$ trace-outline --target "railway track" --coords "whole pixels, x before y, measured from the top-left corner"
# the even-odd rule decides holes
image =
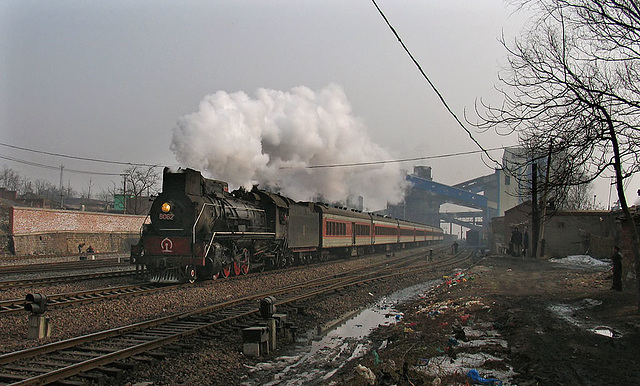
[[[47,307],[52,308],[64,307],[81,304],[94,303],[99,301],[123,297],[161,292],[178,288],[188,284],[181,284],[169,286],[156,286],[145,283],[73,292],[57,294],[51,294],[43,293],[47,296],[48,302]],[[135,270],[130,271],[124,271],[97,273],[81,275],[49,277],[48,278],[6,281],[0,282],[0,289],[7,288],[29,288],[37,285],[56,284],[64,282],[73,282],[81,280],[99,279],[126,276],[132,276],[136,274]],[[8,315],[23,312],[25,300],[22,298],[16,299],[0,300],[0,315]],[[400,258],[397,260],[406,265],[412,263],[404,258]],[[304,269],[304,267],[294,267],[290,269]],[[388,264],[389,260],[385,262],[380,264]],[[422,255],[419,251],[417,255]]]
[[[100,301],[112,299],[167,291],[189,285],[190,284],[180,284],[168,286],[159,286],[146,283],[138,284],[134,284],[59,294],[46,294],[48,302],[47,308],[59,308],[82,304],[94,303]],[[37,284],[56,284],[62,281],[68,282],[72,281],[114,277],[126,275],[133,275],[136,271],[126,271],[122,272],[113,272],[71,276],[62,276],[49,278],[29,280],[0,282],[0,288],[10,288],[23,287],[27,288]],[[0,300],[0,315],[9,315],[24,312],[24,298],[16,299]],[[294,269],[304,269],[304,267],[295,267]],[[405,259],[399,259],[400,262]]]
[[[197,334],[214,335],[219,328],[236,328],[260,317],[256,301],[268,296],[275,296],[278,300],[275,305],[282,307],[307,301],[318,296],[330,296],[335,292],[378,281],[394,276],[405,275],[412,270],[423,270],[427,267],[436,268],[453,267],[466,261],[470,256],[460,254],[455,258],[426,263],[424,257],[402,258],[391,258],[362,270],[355,270],[304,282],[215,304],[207,307],[91,334],[6,354],[0,355],[0,382],[19,385],[46,384],[62,380],[74,383],[74,377],[82,373],[82,378],[75,378],[79,382],[96,376],[93,371],[112,374],[132,367],[131,358],[142,354],[163,356],[156,350],[177,345]]]
[[[129,262],[128,259],[116,258],[104,258],[96,260],[87,260],[60,262],[42,263],[11,265],[4,265],[0,266],[0,274],[25,274],[49,272],[79,270],[91,270],[99,268],[107,268],[128,266]]]
[[[141,295],[170,290],[180,287],[182,285],[166,286],[161,287],[145,283],[146,284],[136,284],[105,288],[75,292],[49,295],[45,294],[48,300],[47,307],[52,307],[56,308],[80,304],[92,303],[110,299]],[[24,307],[25,299],[13,299],[0,301],[0,315],[6,315],[24,312]]]
[[[105,272],[99,272],[86,274],[53,276],[41,278],[24,279],[16,280],[8,280],[0,281],[0,291],[9,289],[26,288],[37,286],[49,285],[72,282],[97,279],[103,279],[121,277],[133,276],[137,274],[134,268],[130,270],[125,270]]]

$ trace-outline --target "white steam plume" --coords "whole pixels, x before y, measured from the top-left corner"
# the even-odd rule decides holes
[[[314,165],[330,165],[384,160],[392,158],[389,153],[370,139],[361,120],[353,116],[351,107],[343,90],[339,85],[331,84],[318,92],[305,87],[296,87],[287,92],[258,88],[255,100],[243,92],[228,94],[222,90],[207,96],[200,102],[199,111],[182,117],[174,130],[171,148],[180,164],[202,171],[206,174],[235,186],[243,186],[249,190],[254,183],[279,188],[281,193],[296,200],[311,200],[320,196],[327,202],[343,202],[363,196],[367,208],[374,210],[386,208],[386,202],[397,203],[402,199],[404,183],[403,174],[396,164],[381,164],[365,167],[305,168]]]

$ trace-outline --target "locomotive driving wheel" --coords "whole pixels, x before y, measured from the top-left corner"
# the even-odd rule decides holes
[[[233,264],[234,273],[236,276],[249,274],[250,266],[250,254],[248,249],[244,248],[239,256],[239,261],[234,261]]]
[[[197,279],[197,275],[195,266],[191,265],[187,265],[185,268],[185,275],[189,283],[194,283]]]
[[[220,276],[224,277],[222,278],[227,278],[230,276],[231,276],[232,269],[232,265],[233,264],[229,263],[224,265],[223,266],[220,272]]]
[[[250,252],[245,247],[242,254],[242,258],[240,262],[241,274],[244,275],[248,274],[250,269]]]

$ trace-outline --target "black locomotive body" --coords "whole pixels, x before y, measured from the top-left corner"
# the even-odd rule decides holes
[[[241,189],[229,193],[225,182],[203,178],[200,172],[190,169],[181,169],[175,172],[164,168],[162,191],[154,201],[149,214],[150,222],[143,226],[139,243],[131,247],[131,263],[146,267],[152,282],[182,282],[245,274],[252,270],[268,267],[282,267],[326,258],[330,255],[358,255],[374,250],[385,250],[442,241],[442,229],[315,203],[296,202],[286,197],[254,188],[251,192]]]

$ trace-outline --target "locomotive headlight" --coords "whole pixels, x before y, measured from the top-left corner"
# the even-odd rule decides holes
[[[170,204],[166,202],[162,204],[161,208],[162,212],[167,213],[171,211],[171,204]]]

